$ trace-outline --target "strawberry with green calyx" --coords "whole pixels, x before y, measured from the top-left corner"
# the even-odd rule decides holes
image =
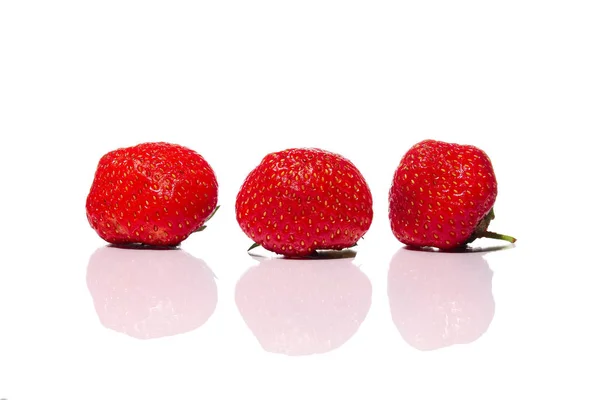
[[[371,192],[364,178],[355,165],[341,155],[315,148],[294,148],[267,154],[256,168],[252,170],[243,183],[236,198],[236,216],[241,229],[256,243],[251,248],[259,245],[270,251],[290,257],[305,257],[319,250],[339,250],[354,246],[370,227],[373,215]]]
[[[487,154],[477,147],[431,140],[425,140],[412,146],[403,157],[395,172],[389,195],[389,217],[392,231],[398,240],[407,245],[418,247],[435,247],[447,250],[462,247],[478,238],[485,237],[499,239],[514,243],[516,238],[487,231],[488,227],[494,216],[493,207],[497,194],[497,183],[492,164]]]
[[[218,185],[214,171],[205,159],[195,151],[179,145],[162,142],[152,142],[114,150],[104,155],[99,161],[86,202],[86,215],[91,226],[103,240],[115,244],[141,244],[151,246],[176,246],[195,232],[205,229],[205,222],[217,211]]]

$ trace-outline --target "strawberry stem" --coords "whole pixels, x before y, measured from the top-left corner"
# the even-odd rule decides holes
[[[489,231],[487,229],[490,223],[495,217],[493,207],[484,218],[479,222],[470,238],[468,239],[466,243],[470,243],[478,238],[482,237],[502,240],[507,241],[511,243],[515,243],[517,239],[511,236],[497,233]]]
[[[483,237],[502,240],[507,241],[511,243],[515,243],[517,239],[511,236],[497,233],[489,231],[487,231],[483,233],[482,237]]]

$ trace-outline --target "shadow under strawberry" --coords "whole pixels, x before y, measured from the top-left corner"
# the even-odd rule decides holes
[[[503,244],[490,246],[474,246],[471,244],[466,244],[455,248],[449,249],[441,249],[434,247],[427,246],[421,247],[413,246],[409,245],[405,245],[403,249],[410,251],[417,251],[439,253],[487,253],[511,249],[516,247],[514,243]]]
[[[204,262],[179,249],[161,249],[131,246],[125,248],[114,246],[104,246],[95,251],[90,258],[87,270],[87,285],[100,321],[105,327],[138,339],[152,339],[189,332],[203,325],[208,320],[215,310],[218,298],[214,274]]]
[[[293,356],[327,353],[340,347],[350,339],[358,330],[370,309],[372,289],[370,281],[364,273],[352,263],[351,258],[293,260],[280,258],[262,260],[259,265],[251,268],[241,277],[236,286],[235,298],[238,309],[245,322],[265,351]]]
[[[458,344],[465,344],[473,342],[479,338],[487,331],[495,312],[495,303],[492,290],[493,273],[483,256],[487,253],[480,251],[470,251],[458,253],[431,251],[415,251],[408,248],[402,248],[397,251],[390,263],[388,274],[388,294],[391,316],[393,321],[404,340],[414,348],[425,351],[438,349]]]
[[[264,261],[268,259],[277,259],[302,260],[306,259],[315,260],[340,259],[348,258],[352,259],[356,257],[357,252],[353,249],[331,250],[316,250],[309,254],[300,256],[290,255],[279,255],[277,254],[265,255],[265,253],[258,253],[255,249],[260,246],[254,245],[248,250],[250,256],[256,260],[260,261]]]

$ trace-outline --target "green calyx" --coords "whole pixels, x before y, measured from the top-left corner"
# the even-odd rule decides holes
[[[491,221],[495,218],[493,207],[488,214],[480,221],[470,238],[466,242],[470,243],[476,239],[481,237],[503,240],[511,243],[515,243],[517,239],[513,237],[508,235],[500,234],[493,232],[487,230]]]
[[[248,251],[254,250],[253,249],[258,247],[261,246],[259,243],[254,243],[248,248],[247,252]]]
[[[208,222],[215,214],[220,207],[220,205],[217,205],[213,212],[212,212],[206,220],[204,224],[194,231],[195,232],[200,232],[207,228],[206,222]]]

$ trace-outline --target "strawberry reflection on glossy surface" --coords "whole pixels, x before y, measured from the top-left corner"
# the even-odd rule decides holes
[[[459,253],[429,252],[402,248],[393,256],[388,273],[388,294],[392,318],[398,330],[407,343],[419,350],[433,350],[454,345],[474,342],[486,332],[494,316],[495,306],[492,290],[492,280],[493,274],[481,252]]]
[[[87,285],[100,321],[105,327],[128,335],[138,339],[151,339],[179,334],[191,331],[203,325],[214,312],[217,302],[217,288],[213,273],[204,262],[179,249],[164,249],[122,248],[107,246],[98,249],[90,258],[87,273]]]
[[[372,286],[366,275],[347,258],[335,259],[312,259],[296,260],[275,258],[265,260],[249,270],[241,277],[236,286],[236,303],[240,313],[249,328],[265,351],[293,356],[298,356],[325,353],[340,347],[356,333],[368,313],[371,304]]]

